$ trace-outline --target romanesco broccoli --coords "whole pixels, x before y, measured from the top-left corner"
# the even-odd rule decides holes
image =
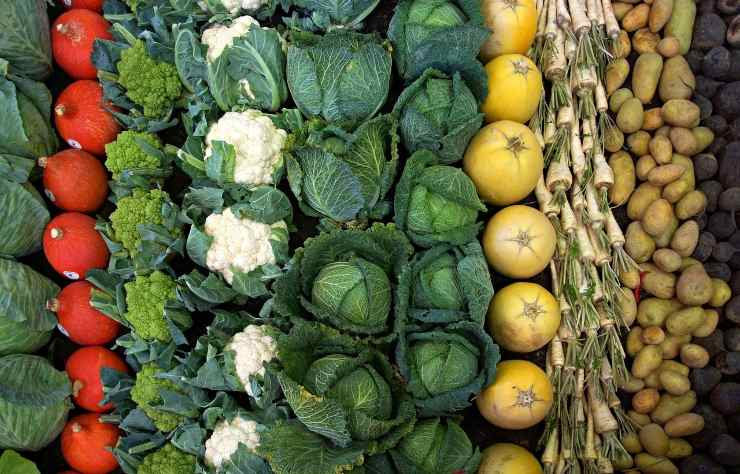
[[[176,283],[171,277],[159,271],[155,271],[149,276],[137,276],[135,280],[125,284],[127,309],[125,316],[126,320],[130,323],[134,331],[138,336],[147,341],[156,340],[168,343],[171,339],[171,334],[164,316],[164,308],[167,301],[175,297]]]
[[[191,474],[195,472],[195,456],[191,455],[179,450],[172,443],[168,443],[160,449],[147,455],[137,469],[137,474]]]
[[[150,133],[130,131],[126,130],[119,134],[114,142],[107,144],[105,148],[107,158],[104,164],[112,174],[114,179],[119,179],[120,175],[127,170],[139,169],[150,170],[154,170],[159,167],[160,161],[158,157],[147,154],[137,143],[136,139],[143,140],[154,148],[161,150],[162,146],[160,141],[156,135]]]
[[[157,407],[161,401],[160,391],[165,390],[173,392],[181,392],[177,385],[171,381],[155,377],[161,370],[154,364],[151,363],[143,365],[141,370],[136,375],[136,380],[134,385],[131,390],[131,398],[137,405],[153,422],[156,427],[163,432],[169,432],[175,429],[184,419],[184,417],[175,413],[165,411]]]
[[[138,229],[138,225],[145,224],[161,225],[163,221],[162,210],[164,203],[169,200],[169,195],[164,191],[157,189],[147,190],[135,189],[131,195],[120,199],[117,203],[117,209],[109,216],[115,237],[132,256],[138,252],[138,246],[141,240],[141,236]]]
[[[121,59],[117,65],[119,76],[118,81],[126,90],[126,94],[134,103],[143,107],[144,116],[151,118],[158,118],[164,116],[172,104],[182,94],[182,87],[176,67],[170,63],[156,61],[148,55],[144,42],[139,40],[132,47],[125,50],[121,53]]]

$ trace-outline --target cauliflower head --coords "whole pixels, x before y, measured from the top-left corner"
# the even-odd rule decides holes
[[[180,415],[159,409],[156,405],[162,402],[160,391],[165,390],[173,392],[181,392],[177,385],[168,380],[162,379],[155,377],[162,371],[154,364],[150,363],[143,365],[141,370],[136,375],[136,380],[134,385],[131,390],[131,398],[137,405],[153,422],[156,427],[163,432],[169,432],[175,429],[185,418]],[[176,472],[179,474],[180,471],[164,471],[167,472]]]
[[[220,214],[210,214],[206,220],[204,228],[206,234],[213,239],[206,256],[206,265],[212,271],[220,273],[229,284],[233,283],[234,271],[248,273],[266,264],[275,264],[276,260],[271,241],[273,237],[273,231],[277,229],[287,229],[287,225],[282,221],[270,225],[254,221],[247,218],[240,218],[233,214],[231,208],[227,208]]]
[[[125,284],[127,309],[125,317],[132,327],[134,332],[143,339],[149,341],[155,340],[168,343],[171,339],[171,334],[164,316],[164,309],[167,301],[175,297],[176,283],[171,277],[158,270],[147,276],[137,276],[135,280]]]
[[[161,150],[163,146],[157,136],[151,133],[132,131],[128,130],[120,133],[117,137],[115,141],[110,143],[105,146],[106,156],[105,166],[113,175],[113,179],[118,179],[125,170],[140,169],[153,170],[158,168],[160,163],[158,158],[147,154],[138,144],[136,140],[142,140],[154,148]]]
[[[249,109],[243,112],[228,112],[212,125],[206,137],[206,145],[205,160],[209,159],[212,154],[212,144],[216,141],[221,141],[231,145],[235,148],[236,157],[234,171],[234,179],[236,183],[256,186],[260,185],[273,184],[273,175],[276,170],[283,166],[282,150],[287,137],[287,132],[276,127],[270,117],[257,110]]]
[[[134,45],[121,53],[121,59],[117,64],[119,76],[118,81],[126,90],[127,97],[135,103],[143,108],[144,116],[150,118],[159,118],[165,115],[175,100],[179,98],[182,92],[182,85],[176,67],[170,63],[156,61],[148,55],[143,41],[138,40]]]
[[[142,239],[138,229],[138,224],[146,224],[161,225],[163,221],[162,210],[164,203],[169,200],[169,195],[164,191],[157,189],[147,190],[135,189],[132,194],[120,199],[117,204],[117,209],[111,213],[110,218],[115,237],[132,256],[138,252],[138,245]]]
[[[217,24],[203,31],[201,38],[201,42],[207,46],[207,58],[209,62],[215,61],[223,52],[226,48],[231,46],[236,39],[247,34],[252,26],[260,27],[259,22],[250,16],[242,16],[233,20],[230,25]]]
[[[194,474],[196,465],[196,458],[192,455],[179,450],[171,443],[167,443],[162,448],[147,455],[137,469],[137,474]]]
[[[240,444],[243,444],[248,450],[253,451],[260,445],[260,438],[257,422],[239,417],[237,417],[230,421],[224,420],[217,424],[211,436],[205,443],[205,460],[206,464],[217,469],[236,452]]]
[[[264,364],[276,358],[278,354],[276,339],[271,335],[270,326],[249,325],[242,331],[235,334],[227,345],[225,349],[233,353],[236,375],[248,394],[253,397],[251,387],[250,378],[254,376],[264,377],[265,371]]]
[[[255,11],[264,5],[268,4],[270,0],[221,0],[223,7],[232,15],[238,14],[242,10],[251,11]]]

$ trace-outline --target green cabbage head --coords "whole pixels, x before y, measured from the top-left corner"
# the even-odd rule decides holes
[[[394,462],[401,472],[416,472],[425,474],[462,472],[469,473],[475,473],[480,462],[480,453],[478,448],[474,447],[464,430],[455,422],[438,418],[433,418],[418,422],[415,426],[413,432],[406,436],[391,453]]]
[[[424,308],[437,308],[449,310],[459,310],[463,308],[465,302],[461,284],[458,277],[457,262],[452,254],[444,254],[421,270],[415,283],[413,294],[413,305]]]
[[[332,313],[337,318],[355,326],[365,327],[370,330],[386,325],[391,306],[391,285],[388,277],[382,268],[373,263],[361,258],[354,258],[346,262],[334,262],[322,268],[314,282],[312,290],[312,301],[319,309]]]
[[[467,20],[466,15],[453,3],[448,0],[417,0],[412,2],[408,15],[408,22],[414,24],[421,24],[430,28],[443,28],[457,26],[464,24]]]
[[[71,385],[65,372],[58,371],[45,359],[39,356],[15,354],[0,358],[0,448],[35,451],[42,449],[54,440],[62,430],[67,419],[67,415],[72,405],[70,401]]]
[[[478,361],[480,354],[478,348],[464,340],[445,340],[441,341],[422,341],[410,346],[410,359],[415,376],[418,377],[419,385],[429,396],[436,396],[463,387],[472,381],[478,373],[479,367]]]

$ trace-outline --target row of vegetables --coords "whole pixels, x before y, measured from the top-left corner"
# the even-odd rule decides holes
[[[82,473],[128,472],[542,472],[535,458],[517,445],[497,444],[480,453],[454,417],[474,401],[482,417],[497,427],[517,430],[544,422],[541,462],[546,472],[679,472],[723,472],[719,464],[735,465],[737,440],[723,432],[702,444],[696,443],[717,416],[737,414],[737,383],[715,381],[710,406],[698,405],[700,378],[714,356],[720,371],[732,376],[736,353],[708,349],[732,292],[726,278],[706,272],[698,255],[707,197],[696,185],[701,153],[716,143],[701,102],[691,102],[697,82],[684,56],[692,42],[695,4],[687,0],[634,3],[548,0],[540,2],[409,0],[397,4],[384,42],[378,35],[357,33],[379,2],[368,1],[333,9],[319,2],[120,0],[73,2],[50,28],[55,63],[75,80],[54,102],[41,82],[46,70],[2,49],[11,126],[1,155],[4,237],[8,340],[0,347],[2,379],[17,397],[6,406],[13,426],[0,440],[4,448],[39,450],[61,434],[62,452],[68,465]],[[66,362],[66,375],[31,353],[46,345],[56,323],[63,334],[81,346]],[[44,43],[45,4],[41,0],[12,7],[25,35]],[[54,283],[13,259],[32,253],[42,245],[47,261],[69,284],[60,292]],[[552,291],[532,282],[515,282],[494,292],[488,267],[507,278],[527,280],[549,269]],[[47,198],[63,212],[52,219],[29,180],[37,157]],[[498,345],[514,354],[546,349],[545,371],[527,360],[500,360]],[[389,105],[393,66],[406,87]],[[280,9],[286,29],[260,26]],[[53,109],[56,130],[71,149],[59,152],[50,121]],[[67,419],[69,395],[84,413]],[[484,227],[486,203],[500,208]],[[519,203],[534,191],[539,210]],[[617,205],[631,222],[623,235]],[[302,243],[303,226],[319,224]],[[710,449],[710,457],[694,454],[692,446]],[[724,204],[734,223],[731,195]],[[22,462],[8,449],[7,462]]]

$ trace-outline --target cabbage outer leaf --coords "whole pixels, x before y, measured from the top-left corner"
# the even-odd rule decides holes
[[[52,58],[46,0],[10,0],[3,3],[3,14],[0,18],[0,57],[4,58],[10,62],[11,72],[42,81],[52,73]]]
[[[40,249],[44,230],[50,218],[49,213],[41,197],[30,184],[18,184],[0,178],[0,220],[3,224],[0,228],[0,256],[20,257],[34,252]]]

